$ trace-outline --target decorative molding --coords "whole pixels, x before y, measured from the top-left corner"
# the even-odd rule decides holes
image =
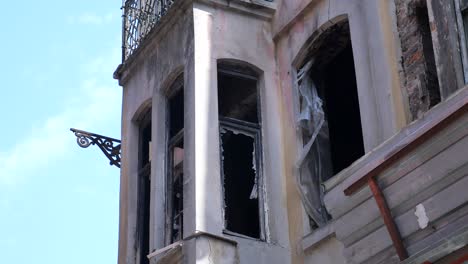
[[[121,141],[117,139],[112,138],[72,128],[69,129],[74,133],[77,138],[77,144],[83,148],[87,148],[91,145],[97,145],[109,160],[111,165],[115,165],[116,167],[120,168],[121,162]]]

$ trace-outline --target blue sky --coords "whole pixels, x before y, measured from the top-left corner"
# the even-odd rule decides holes
[[[114,137],[120,139],[121,88],[111,76],[121,59],[121,1],[100,0],[60,1],[45,0],[41,1],[5,1],[2,5],[2,15],[0,19],[0,92],[0,263],[24,263],[51,264],[60,263],[115,264],[117,258],[119,170],[111,166],[97,147],[82,149],[76,143],[76,139],[68,128],[73,127]]]

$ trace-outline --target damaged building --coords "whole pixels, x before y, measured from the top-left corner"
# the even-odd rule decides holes
[[[468,0],[127,0],[123,2],[122,63],[113,74],[123,88],[119,249],[118,264],[212,263],[271,264],[331,264],[364,263],[447,264],[468,261],[468,63]]]

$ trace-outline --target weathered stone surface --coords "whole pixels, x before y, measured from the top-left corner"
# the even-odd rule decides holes
[[[174,0],[177,6],[148,37],[134,56],[123,64],[116,73],[123,88],[121,194],[119,264],[136,264],[135,241],[137,222],[138,120],[141,112],[152,108],[151,232],[150,251],[164,247],[165,218],[166,134],[166,93],[174,79],[183,73],[185,90],[184,151],[184,244],[177,254],[176,262],[183,258],[182,263],[271,263],[286,264],[321,263],[325,264],[360,263],[399,263],[378,209],[367,186],[349,198],[343,192],[359,175],[384,161],[408,141],[418,140],[412,135],[428,126],[438,113],[451,108],[442,103],[432,108],[440,99],[445,100],[463,85],[455,19],[452,1],[432,0],[276,0],[272,3],[261,0]],[[296,72],[307,56],[314,41],[328,28],[342,20],[349,21],[366,156],[323,184],[323,201],[332,219],[325,229],[313,231],[298,194],[295,182],[297,172],[296,163],[301,136],[296,127],[297,101]],[[465,150],[468,146],[465,116],[425,142],[379,174],[378,180],[411,254],[424,249],[440,236],[447,236],[463,227],[468,214],[467,195],[451,195],[466,190],[468,165]],[[262,126],[262,153],[266,200],[264,212],[268,239],[264,241],[231,236],[222,231],[224,227],[217,105],[217,64],[222,60],[246,63],[258,70]],[[224,238],[229,237],[238,244],[232,245],[207,237],[196,239],[189,236],[200,231]],[[422,204],[429,221],[423,230],[418,223],[413,209]]]

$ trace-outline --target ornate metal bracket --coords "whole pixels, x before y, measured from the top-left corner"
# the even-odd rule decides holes
[[[80,147],[85,148],[89,147],[91,145],[97,145],[105,155],[110,161],[110,165],[114,165],[119,168],[121,163],[121,141],[116,139],[76,129],[72,128],[70,130],[74,133],[77,138],[77,143]]]

